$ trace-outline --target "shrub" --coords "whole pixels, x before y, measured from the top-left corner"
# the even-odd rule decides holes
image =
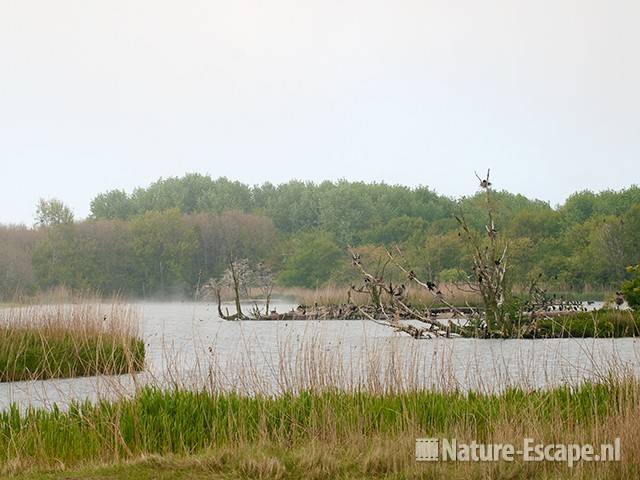
[[[622,292],[625,299],[630,307],[637,311],[640,306],[640,264],[628,267],[627,271],[634,274],[633,278],[622,283]]]

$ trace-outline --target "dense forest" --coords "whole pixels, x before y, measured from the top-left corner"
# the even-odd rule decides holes
[[[455,214],[463,213],[470,225],[484,229],[483,196],[479,194],[454,200],[423,187],[409,188],[404,186],[341,181],[316,184],[298,181],[277,185],[268,183],[253,187],[224,178],[214,179],[195,173],[183,177],[163,179],[130,194],[116,189],[96,196],[92,201],[90,218],[76,222],[71,211],[60,201],[40,201],[34,226],[0,226],[0,299],[62,285],[75,289],[95,289],[107,294],[115,292],[139,296],[193,293],[199,283],[222,272],[230,258],[245,258],[270,264],[281,286],[315,287],[327,283],[346,284],[354,279],[346,245],[371,253],[380,251],[381,246],[399,245],[408,260],[424,277],[442,281],[455,281],[467,274],[469,251],[459,235]],[[563,205],[553,208],[547,203],[506,192],[495,192],[498,229],[510,238],[511,274],[517,283],[538,275],[562,289],[615,288],[626,275],[625,267],[640,261],[640,188],[634,186],[621,191],[579,192],[570,196]]]

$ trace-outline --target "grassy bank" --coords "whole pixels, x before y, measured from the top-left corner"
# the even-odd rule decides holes
[[[571,337],[575,338],[592,337],[606,338],[617,337],[631,337],[640,336],[640,317],[637,313],[630,310],[599,310],[590,312],[574,312],[537,320],[536,331],[529,336],[539,338],[560,338]]]
[[[627,478],[640,472],[640,384],[632,380],[611,381],[599,384],[586,384],[574,389],[564,387],[546,391],[511,390],[495,395],[439,393],[424,391],[380,394],[330,391],[272,397],[181,391],[163,392],[154,388],[143,389],[133,398],[110,403],[74,405],[68,412],[31,410],[21,413],[16,407],[0,415],[0,471],[7,475],[31,470],[28,477],[37,478],[161,478],[163,470],[168,478],[380,478],[422,478],[427,471],[433,478],[535,478]],[[608,443],[621,436],[622,462],[583,464],[573,469],[549,462],[519,463],[415,463],[413,456],[415,438],[432,436],[501,443],[520,443],[525,436],[547,443]]]
[[[140,370],[144,362],[144,344],[136,335],[133,309],[115,304],[107,308],[94,304],[81,303],[68,305],[30,306],[19,308],[11,308],[0,311],[0,381],[10,381],[55,378],[102,374],[114,374]]]

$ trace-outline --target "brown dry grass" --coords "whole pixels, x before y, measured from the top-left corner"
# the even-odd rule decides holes
[[[557,423],[533,421],[533,416],[526,414],[520,419],[504,418],[494,424],[490,435],[481,438],[488,441],[521,445],[523,437],[532,437],[543,443],[589,443],[594,445],[612,442],[615,437],[621,437],[622,457],[620,462],[580,462],[571,468],[560,462],[503,462],[416,462],[413,455],[416,437],[442,436],[460,441],[478,440],[478,433],[472,425],[461,425],[443,432],[423,431],[408,426],[390,435],[364,432],[336,439],[311,439],[303,443],[263,441],[245,442],[212,448],[196,455],[153,454],[140,456],[131,460],[113,463],[86,465],[70,469],[61,464],[49,473],[34,471],[13,477],[22,479],[121,478],[169,478],[316,479],[352,478],[357,479],[380,478],[411,479],[580,479],[636,479],[640,473],[640,409],[636,406],[627,405],[616,415],[595,420],[592,425],[575,425],[567,422]],[[23,465],[18,468],[4,469],[5,475],[13,475],[24,469]]]
[[[28,380],[116,373],[127,373],[141,369],[144,361],[144,345],[138,338],[136,308],[115,302],[110,305],[95,304],[85,300],[72,304],[33,305],[0,309],[0,381]]]
[[[193,403],[188,391],[192,379],[183,379],[177,364],[173,377],[184,381],[171,396],[163,397],[160,392],[149,393],[146,403],[138,399],[116,401],[93,414],[91,409],[71,415],[37,413],[27,428],[9,426],[0,437],[8,456],[0,464],[0,474],[27,479],[62,478],[291,478],[299,479],[346,478],[457,478],[498,479],[539,478],[601,479],[636,478],[640,475],[640,383],[623,369],[608,369],[586,386],[607,386],[593,394],[571,396],[571,389],[547,393],[524,386],[518,394],[484,392],[468,395],[456,391],[455,378],[447,382],[448,368],[454,360],[444,351],[441,357],[424,358],[416,342],[400,344],[391,354],[372,346],[356,364],[327,350],[318,337],[311,335],[301,344],[283,346],[294,350],[281,352],[275,395],[271,392],[263,370],[241,351],[241,363],[207,365],[203,358],[198,388],[204,394]],[[525,436],[547,443],[608,443],[620,436],[622,447],[622,462],[582,463],[572,468],[552,462],[442,463],[416,463],[413,455],[415,438],[431,436],[520,445]],[[446,385],[441,394],[427,391],[425,366],[441,370]],[[0,417],[0,427],[11,419],[19,424],[15,415]],[[202,412],[208,412],[200,425],[194,419]],[[420,408],[433,409],[433,415],[423,416]],[[58,312],[66,306],[54,306],[50,312]],[[534,363],[533,368],[555,368]],[[197,441],[206,438],[205,449]],[[94,311],[88,307],[84,319]],[[241,406],[229,413],[233,404]],[[465,366],[473,376],[472,365]]]

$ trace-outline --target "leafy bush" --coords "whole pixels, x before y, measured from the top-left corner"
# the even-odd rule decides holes
[[[640,264],[628,267],[627,271],[634,274],[634,278],[623,282],[622,285],[622,292],[625,299],[631,308],[638,310],[640,306]]]
[[[311,288],[324,284],[329,278],[338,265],[341,255],[345,256],[342,250],[329,234],[319,231],[311,231],[298,234],[290,240],[287,249],[288,253],[278,279],[282,286],[301,286]]]

